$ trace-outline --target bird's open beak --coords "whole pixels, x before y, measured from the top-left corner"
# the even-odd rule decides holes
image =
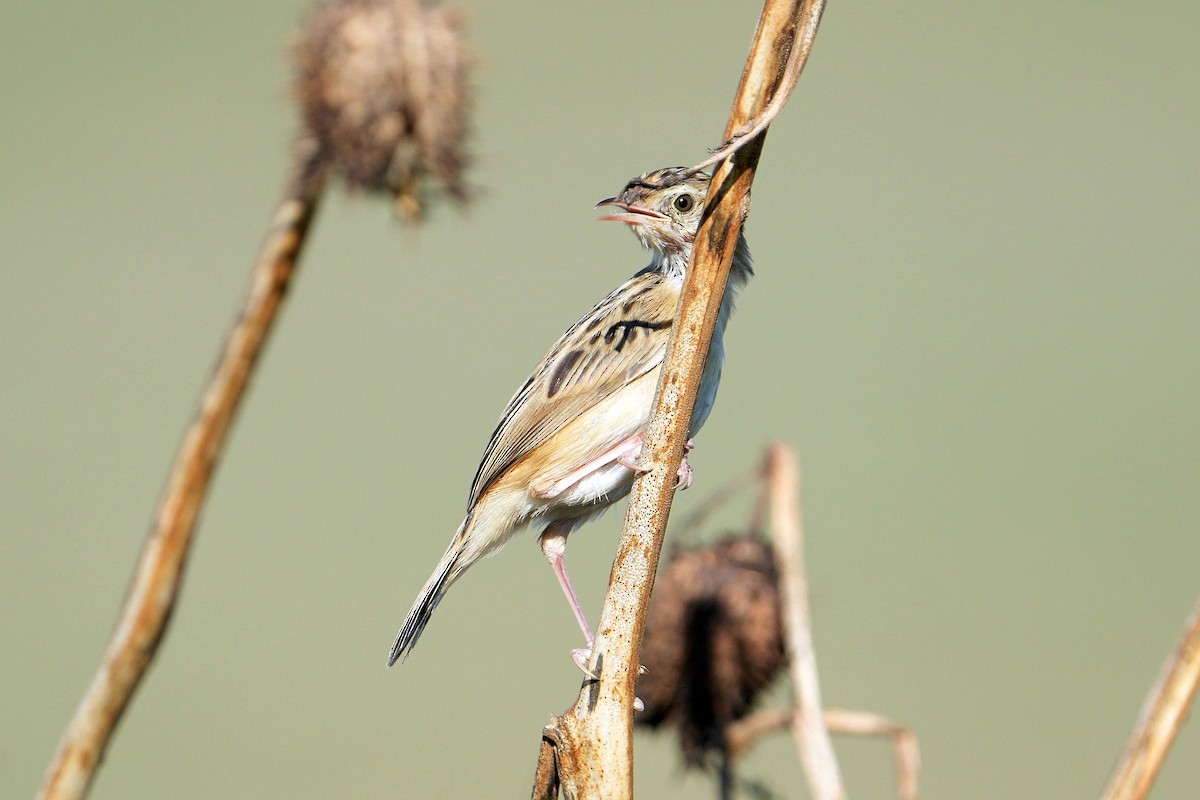
[[[615,206],[622,211],[600,217],[597,221],[611,221],[622,222],[632,225],[643,225],[653,221],[662,221],[668,218],[664,215],[645,207],[627,203],[614,197],[603,200],[596,204],[597,208],[604,206]]]

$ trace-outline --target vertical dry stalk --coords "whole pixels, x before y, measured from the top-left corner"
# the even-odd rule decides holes
[[[741,227],[748,212],[748,196],[766,132],[765,126],[716,169],[695,245],[643,449],[643,463],[651,469],[635,482],[589,666],[596,679],[585,680],[574,708],[549,723],[544,738],[556,744],[556,763],[563,792],[571,800],[632,798],[632,716],[642,634],[669,513],[699,381]],[[823,0],[766,0],[725,134],[728,141],[761,116],[792,74],[798,74],[803,61],[789,62],[789,55],[797,49],[806,55],[811,42],[797,42],[798,30],[814,36]],[[545,791],[541,779],[534,792]]]
[[[1141,716],[1120,762],[1102,796],[1103,800],[1140,800],[1148,796],[1200,686],[1200,603],[1196,604],[1189,619],[1186,631],[1176,651],[1168,661],[1160,678],[1148,697]]]
[[[218,364],[202,394],[199,407],[179,449],[149,537],[144,546],[114,632],[99,669],[65,733],[38,796],[46,800],[66,800],[85,796],[113,731],[155,655],[175,602],[199,511],[234,414],[290,282],[324,182],[314,143],[306,138],[297,144],[292,172],[251,275],[250,285],[239,317],[228,336]]]
[[[793,708],[766,709],[740,719],[726,730],[726,753],[731,761],[739,759],[760,737],[782,730],[791,730],[809,781],[813,798],[845,796],[829,734],[888,737],[892,742],[896,769],[898,797],[902,800],[917,800],[920,759],[917,737],[902,725],[877,713],[840,709],[822,708],[813,642],[803,550],[803,527],[800,474],[794,449],[778,442],[769,448],[763,463],[752,472],[766,483],[747,530],[757,530],[764,505],[770,517],[794,698]],[[727,489],[716,496],[721,499],[728,497]]]
[[[794,450],[783,444],[774,444],[768,455],[768,489],[771,499],[771,526],[783,604],[789,666],[795,699],[795,711],[791,719],[791,728],[814,800],[843,800],[846,795],[839,768],[824,721],[808,605],[808,591],[804,575],[800,502],[800,477]]]

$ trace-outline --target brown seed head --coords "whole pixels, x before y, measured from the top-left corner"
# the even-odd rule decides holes
[[[678,726],[684,759],[694,765],[703,763],[707,751],[723,749],[726,728],[749,712],[759,693],[766,688],[784,665],[785,657],[781,611],[774,557],[769,545],[745,537],[730,537],[698,550],[683,551],[674,557],[656,584],[648,614],[641,659],[649,671],[639,678],[637,692],[646,708],[634,718],[638,724],[653,727],[666,723]]]
[[[435,176],[447,193],[461,202],[468,197],[462,175],[467,161],[463,149],[468,113],[468,77],[473,61],[462,36],[463,20],[454,10],[428,6],[416,0],[338,0],[318,6],[308,17],[295,53],[298,67],[297,87],[305,127],[318,141],[327,164],[355,188],[393,193],[398,213],[410,221],[421,216],[427,174]]]

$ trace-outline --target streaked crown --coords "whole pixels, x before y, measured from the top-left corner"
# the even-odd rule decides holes
[[[621,210],[600,219],[627,223],[644,246],[667,256],[669,261],[681,260],[680,270],[686,264],[702,217],[711,179],[708,174],[683,167],[671,167],[648,172],[628,182],[619,195],[602,201],[597,206],[614,206]],[[740,238],[733,268],[734,274],[743,279],[751,274],[750,261],[744,238]]]

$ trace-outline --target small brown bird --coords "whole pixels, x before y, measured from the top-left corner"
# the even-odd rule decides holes
[[[559,339],[508,404],[486,448],[471,488],[465,519],[411,609],[390,651],[388,666],[410,652],[448,588],[475,562],[495,551],[530,522],[544,527],[538,543],[553,569],[584,634],[587,646],[571,655],[583,670],[594,638],[567,575],[563,559],[568,534],[628,494],[638,470],[638,460],[685,275],[710,181],[708,174],[667,167],[630,181],[619,195],[596,204],[619,209],[601,219],[627,223],[652,256],[650,264],[596,305]],[[693,436],[707,419],[715,398],[723,360],[722,336],[737,292],[752,275],[750,252],[743,237],[738,243],[689,428]],[[681,486],[689,486],[692,474],[685,458],[680,474]]]

